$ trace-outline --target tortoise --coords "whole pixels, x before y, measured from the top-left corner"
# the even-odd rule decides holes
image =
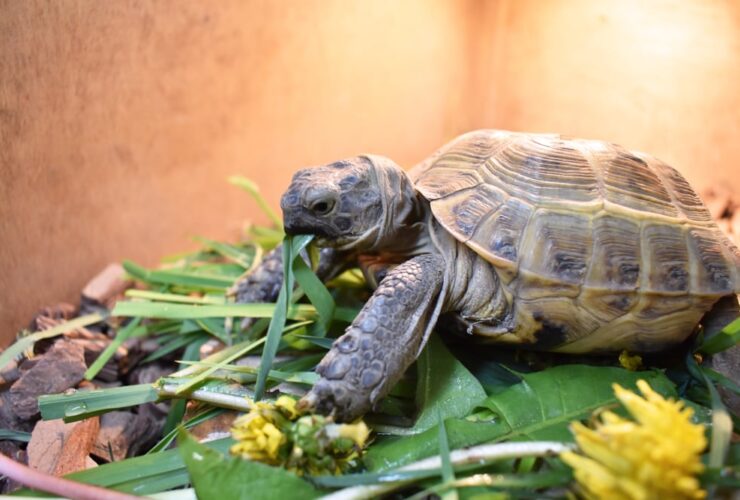
[[[326,280],[350,266],[360,265],[370,283],[377,287],[366,305],[316,368],[321,378],[300,403],[304,406],[347,422],[367,412],[383,398],[420,353],[440,316],[451,317],[469,334],[532,349],[570,353],[651,352],[683,342],[717,301],[740,292],[740,252],[715,224],[705,206],[680,173],[654,157],[607,142],[569,138],[558,135],[479,130],[459,136],[407,173],[387,157],[366,155],[298,171],[281,200],[286,234],[312,234],[321,250],[318,275]],[[282,269],[279,247],[249,276],[237,285],[238,302],[272,301],[279,291]]]

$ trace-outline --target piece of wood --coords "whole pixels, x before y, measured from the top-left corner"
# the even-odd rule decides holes
[[[119,461],[131,456],[143,446],[146,446],[158,429],[151,416],[144,414],[137,414],[125,411],[112,411],[100,416],[100,429],[93,446],[91,453],[95,456],[108,462]]]
[[[88,467],[89,454],[99,433],[99,418],[95,416],[81,421],[70,423],[65,423],[60,419],[45,421],[39,421],[34,428],[28,447],[28,463],[31,468],[56,476],[62,476]]]
[[[16,416],[20,419],[30,419],[36,417],[39,412],[37,401],[39,395],[59,393],[73,387],[82,380],[87,367],[85,363],[83,347],[67,340],[59,340],[42,357],[11,386],[9,393],[10,401]]]

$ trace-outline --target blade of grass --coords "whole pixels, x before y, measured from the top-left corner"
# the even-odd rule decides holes
[[[217,297],[211,296],[195,297],[193,296],[142,290],[131,289],[126,291],[125,296],[131,298],[136,298],[145,299],[153,301],[171,302],[193,304],[202,304],[221,305],[226,303],[225,297]]]
[[[282,231],[283,227],[281,219],[265,200],[256,184],[251,180],[241,176],[232,176],[228,178],[228,182],[242,189],[251,195],[260,208],[268,217],[277,228]]]
[[[456,466],[474,463],[479,464],[496,461],[527,456],[554,456],[564,451],[572,449],[572,445],[558,442],[533,441],[531,442],[513,442],[481,445],[466,449],[451,451],[450,456],[450,462]],[[323,500],[338,500],[379,498],[388,493],[414,481],[414,478],[403,477],[396,480],[380,483],[354,486],[337,491],[323,497]],[[438,455],[409,464],[398,469],[393,472],[422,471],[434,470],[438,472],[441,468],[441,459]]]
[[[178,319],[183,320],[192,319],[230,317],[272,318],[275,313],[276,305],[271,303],[238,304],[218,305],[196,305],[125,301],[121,301],[116,304],[112,313],[115,316],[139,316],[147,318]],[[286,309],[286,319],[306,321],[315,318],[317,314],[316,308],[308,304],[292,304]],[[358,308],[337,307],[335,311],[335,319],[340,321],[351,322],[358,312]]]
[[[715,354],[731,347],[740,342],[740,318],[737,318],[718,332],[708,338],[705,338],[703,342],[697,350],[706,354]]]
[[[177,387],[175,394],[180,395],[189,391],[194,387],[208,378],[208,376],[215,372],[223,366],[243,356],[257,347],[265,343],[266,337],[249,344],[240,349],[216,363],[211,367],[204,370],[191,378],[185,383]]]
[[[158,391],[151,384],[139,384],[128,386],[86,391],[79,391],[69,394],[42,395],[37,399],[42,419],[47,420],[62,418],[67,422],[79,420],[101,413],[120,408],[130,407],[158,400]]]
[[[204,237],[196,237],[195,240],[201,243],[210,249],[216,252],[227,259],[247,269],[251,267],[255,254],[254,247],[251,253],[229,244],[208,239]]]
[[[288,382],[309,385],[313,385],[320,379],[317,373],[308,371],[300,372],[286,372],[273,369],[268,372],[267,378],[284,382]],[[252,374],[257,375],[259,371],[259,367],[216,364],[199,361],[180,361],[179,363],[186,365],[197,365],[209,367],[217,367],[219,371],[221,370],[229,372]]]
[[[58,336],[71,331],[75,329],[87,326],[103,321],[105,317],[99,313],[95,313],[76,318],[65,322],[47,330],[42,330],[20,338],[6,349],[0,356],[0,369],[5,368],[7,364],[31,347],[38,341]]]
[[[181,348],[194,343],[195,344],[201,345],[211,337],[205,333],[190,333],[192,334],[179,335],[175,337],[167,343],[163,345],[158,349],[150,354],[141,361],[141,365],[161,358]]]
[[[441,463],[441,476],[444,484],[448,485],[455,481],[455,475],[450,456],[450,451],[445,423],[441,411],[437,411],[438,429],[439,454]],[[453,486],[452,489],[444,492],[441,497],[444,500],[458,500],[458,492]]]
[[[284,275],[283,281],[275,307],[275,311],[269,326],[268,330],[255,386],[255,399],[259,400],[263,397],[268,374],[272,367],[272,363],[277,352],[289,309],[289,299],[292,293],[294,283],[293,264],[294,258],[299,255],[301,250],[310,243],[312,236],[301,235],[296,237],[286,236],[283,243],[283,250],[282,254]]]
[[[22,442],[29,442],[32,434],[25,432],[17,431],[10,429],[0,429],[0,441],[6,440],[10,440]]]
[[[214,379],[210,379],[203,382],[199,388],[191,391],[186,395],[188,399],[199,401],[214,406],[242,411],[247,411],[251,408],[249,400],[253,398],[253,392],[245,386],[241,385]],[[160,384],[159,393],[162,397],[182,397],[177,391],[183,381],[179,379],[167,379]]]
[[[173,401],[165,422],[162,432],[166,434],[175,430],[185,414],[187,402],[187,400],[183,399],[177,401]],[[204,341],[199,342],[191,342],[186,348],[183,354],[183,360],[187,362],[191,361],[195,361],[199,359],[199,350]]]
[[[178,450],[168,450],[159,453],[132,458],[99,466],[70,474],[65,477],[89,484],[93,484],[140,495],[146,495],[189,484],[189,480],[182,457]],[[229,437],[203,444],[222,453],[226,453],[233,442]]]
[[[118,331],[116,336],[84,373],[85,380],[92,380],[100,371],[115,353],[122,344],[129,338],[143,335],[147,333],[146,327],[139,326],[141,320],[140,316],[132,320],[125,326]]]
[[[233,278],[211,275],[200,274],[178,270],[149,270],[129,260],[125,260],[122,264],[127,273],[135,278],[148,283],[175,285],[199,289],[210,289],[223,290],[229,287],[233,284]]]
[[[441,462],[441,476],[444,482],[447,483],[454,481],[455,476],[450,457],[450,452],[446,429],[444,421],[441,412],[438,412],[438,424],[439,430],[438,434],[439,450],[439,454]]]
[[[306,263],[302,258],[294,258],[293,263],[293,273],[296,280],[312,304],[316,308],[319,318],[319,330],[320,336],[325,336],[333,317],[336,306],[334,299],[326,287]]]
[[[218,416],[229,410],[221,408],[213,407],[214,408],[209,408],[190,419],[182,423],[182,427],[189,429],[195,426]],[[145,454],[159,453],[165,450],[175,439],[177,435],[178,429],[174,428],[169,432]]]
[[[711,433],[708,464],[709,468],[719,468],[723,466],[725,462],[731,442],[733,425],[732,420],[713,383],[698,364],[690,351],[686,356],[686,365],[689,372],[693,377],[704,384],[709,392],[712,410],[712,418]]]

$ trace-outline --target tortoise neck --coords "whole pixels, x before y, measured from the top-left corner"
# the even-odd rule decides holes
[[[379,221],[377,234],[369,252],[387,252],[403,254],[412,254],[422,241],[426,241],[428,204],[420,198],[407,174],[392,161],[382,158],[373,157],[372,160],[376,167],[375,172],[377,185],[382,198],[382,213]]]

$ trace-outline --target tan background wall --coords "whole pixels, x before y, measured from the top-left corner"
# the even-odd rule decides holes
[[[478,126],[560,132],[615,141],[653,153],[673,163],[701,188],[719,180],[740,189],[740,94],[735,89],[740,78],[740,3],[728,1],[449,0],[359,1],[341,0],[180,2],[0,1],[0,338],[8,341],[38,307],[63,299],[72,301],[85,281],[106,263],[128,257],[152,265],[160,255],[190,247],[192,235],[237,239],[244,220],[264,221],[247,197],[224,182],[228,174],[241,173],[257,180],[274,205],[294,169],[366,151],[385,154],[410,166],[455,134]]]
[[[681,170],[699,190],[713,183],[726,183],[740,190],[740,2],[727,0],[507,0],[483,3],[482,23],[489,29],[481,29],[477,44],[479,54],[475,90],[482,104],[472,126],[534,131],[554,131],[581,137],[604,139],[653,154]]]

